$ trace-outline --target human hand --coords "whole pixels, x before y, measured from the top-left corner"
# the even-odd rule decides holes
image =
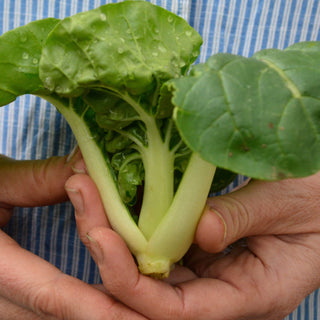
[[[246,187],[224,196],[211,198],[199,224],[195,238],[196,244],[187,255],[184,267],[177,266],[166,281],[159,281],[140,274],[130,253],[121,238],[108,227],[101,203],[97,197],[95,187],[89,177],[84,175],[73,176],[68,182],[77,192],[78,198],[70,196],[76,207],[79,233],[99,267],[104,284],[108,291],[120,301],[131,308],[143,314],[149,319],[173,319],[220,320],[247,319],[280,320],[296,308],[303,298],[317,288],[320,282],[320,222],[318,192],[320,185],[320,174],[307,178],[274,182],[251,181]],[[246,245],[235,245],[233,250],[228,254],[216,254],[241,238],[246,238]]]
[[[116,302],[98,287],[89,285],[75,278],[66,275],[46,261],[22,248],[4,232],[0,230],[0,319],[5,320],[16,320],[63,319],[73,320],[90,319],[122,319],[119,314],[124,315],[125,319],[145,319],[135,313],[125,308],[121,304]],[[68,177],[73,174],[72,167],[76,168],[78,158],[76,154],[67,163],[65,158],[54,157],[43,161],[17,161],[4,157],[0,157],[0,226],[4,226],[10,219],[13,207],[18,206],[36,206],[52,204],[67,200],[67,196],[64,186]]]

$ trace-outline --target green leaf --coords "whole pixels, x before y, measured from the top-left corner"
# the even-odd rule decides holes
[[[39,63],[43,44],[49,33],[58,22],[58,19],[50,18],[33,22],[26,25],[7,32],[0,37],[0,67],[1,71],[0,86],[0,106],[6,105],[13,101],[19,96],[28,93],[34,93],[43,92],[44,88],[42,82],[39,78]]]
[[[139,120],[139,116],[135,110],[126,102],[117,96],[109,92],[98,90],[90,90],[88,94],[83,98],[89,106],[90,105],[96,114],[96,119],[99,126],[105,129],[113,129],[117,128],[120,129],[125,127],[129,125],[134,121]]]
[[[164,9],[144,1],[126,1],[121,3],[104,5],[96,9],[69,17],[63,20],[48,37],[41,60],[40,74],[47,88],[61,95],[70,96],[79,96],[88,88],[95,87],[111,89],[115,91],[134,96],[140,96],[139,101],[146,101],[154,108],[157,104],[156,99],[162,83],[167,80],[184,74],[197,57],[202,40],[200,36],[186,21]]]
[[[210,58],[206,64],[197,66],[189,77],[173,80],[167,87],[174,93],[173,103],[176,107],[174,116],[181,135],[189,147],[200,154],[203,158],[219,167],[251,177],[268,180],[309,175],[320,170],[320,43],[303,43],[283,51],[272,49],[262,51],[249,58],[226,54],[219,54]]]
[[[137,197],[137,188],[143,184],[144,176],[144,169],[143,164],[141,160],[141,156],[137,152],[133,152],[128,149],[126,150],[115,154],[112,158],[111,164],[115,171],[117,175],[119,192],[122,199],[127,205],[132,206],[136,203]]]

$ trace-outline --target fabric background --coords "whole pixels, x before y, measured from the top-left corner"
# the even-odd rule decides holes
[[[151,1],[183,17],[202,35],[204,42],[198,62],[203,62],[211,55],[218,52],[228,52],[248,56],[264,48],[277,48],[282,49],[296,42],[306,40],[320,40],[320,0],[153,0]],[[72,209],[71,203],[31,209],[17,209],[9,225],[4,229],[24,247],[49,261],[67,273],[91,283],[100,281],[98,270],[77,235]],[[0,109],[0,153],[19,159],[38,159],[56,155],[65,155],[74,147],[76,142],[66,122],[48,103],[33,96],[26,95],[18,99],[9,106]],[[34,20],[50,17],[61,18],[94,8],[112,1],[94,0],[0,0],[0,34]],[[318,319],[318,305],[320,308],[320,298],[317,290],[307,298],[286,320],[291,319],[307,320]],[[239,177],[224,193],[229,191],[243,180]]]

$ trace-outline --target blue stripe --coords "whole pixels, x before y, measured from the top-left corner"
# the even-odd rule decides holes
[[[254,25],[256,26],[260,25],[261,15],[263,8],[264,1],[259,1],[256,11],[256,13],[254,21]],[[255,48],[254,46],[256,41],[258,37],[258,28],[253,28],[252,37],[253,42],[254,42],[250,48],[248,56],[250,56],[254,54]]]
[[[37,18],[40,19],[45,18],[49,16],[48,11],[49,13],[49,7],[48,5],[44,5],[43,7],[42,16]],[[39,0],[35,0],[37,1]]]
[[[305,306],[304,311],[304,315],[305,319],[309,319],[309,308],[310,296],[309,296],[305,299],[304,304],[304,308]]]
[[[38,6],[38,2],[37,0],[33,0],[32,3],[32,20],[31,18],[32,22],[34,20],[36,20],[37,16]]]
[[[319,290],[316,290],[314,294],[315,305],[314,306],[314,319],[312,320],[318,320],[318,305],[317,307],[318,302]]]
[[[317,9],[318,11],[319,3],[320,1],[314,1],[313,3],[311,15],[309,23],[307,35],[307,39],[311,39],[311,37],[313,30],[316,17]],[[320,40],[319,33],[317,39]],[[318,18],[319,20],[319,17]]]
[[[299,16],[298,25],[298,30],[299,30],[296,34],[294,43],[295,42],[299,42],[301,38],[301,30],[303,26],[303,23],[305,18],[307,3],[307,1],[303,1],[302,4]]]
[[[203,23],[201,20],[201,25],[200,33],[202,36],[205,30],[207,32],[209,37],[208,37],[206,42],[204,42],[204,47],[205,45],[207,46],[205,54],[205,58],[201,57],[201,62],[202,62],[208,58],[212,53],[214,51],[213,48],[214,42],[213,44],[214,35],[216,31],[216,26],[217,14],[219,6],[218,1],[213,3],[212,12],[210,23],[209,32],[208,31],[204,29],[207,10],[207,6],[208,7],[206,2],[203,3],[202,10],[203,14],[200,16],[203,17]]]
[[[289,46],[289,44],[292,44],[288,41],[290,40],[290,36],[293,20],[294,19],[289,19],[286,30],[287,30],[286,35],[285,47]],[[296,4],[296,0],[292,0],[291,4],[290,17],[294,17],[295,8]]]
[[[273,1],[271,1],[270,4],[265,25],[266,25],[264,35],[263,33],[262,48],[260,49],[267,48],[268,46],[268,40],[271,26],[271,22],[273,14],[274,6],[275,2]]]
[[[8,107],[4,107],[3,109],[2,107],[2,118],[3,128],[1,140],[1,153],[7,155],[8,153],[7,149],[8,131],[7,127],[8,121]]]
[[[226,2],[224,6],[223,11],[222,25],[221,34],[219,38],[218,50],[219,52],[223,52],[224,51],[224,47],[226,32],[225,28],[227,24],[228,19],[228,15],[230,8],[230,0],[226,0]]]
[[[9,29],[13,29],[14,27],[15,16],[14,18],[15,11],[15,0],[12,0],[11,2],[10,0],[9,16]]]
[[[191,0],[191,9],[189,19],[189,21],[188,21],[190,25],[194,28],[195,28],[196,8],[198,7],[196,6],[197,2],[196,0]]]
[[[237,0],[235,5],[234,6],[234,10],[233,15],[234,13],[234,19],[233,19],[231,28],[229,41],[226,52],[233,53],[233,46],[236,35],[240,12],[241,4],[241,0]]]
[[[277,25],[276,29],[275,38],[273,43],[273,47],[278,48],[280,35],[281,31],[281,26],[283,22],[284,16],[282,14],[278,14]],[[279,12],[284,12],[285,8],[285,2],[283,1],[281,1],[281,6],[280,4]]]
[[[244,47],[247,41],[248,41],[247,37],[247,33],[249,24],[248,21],[249,23],[252,7],[253,6],[247,6],[245,12],[245,20],[241,29],[241,35],[242,39],[241,43],[237,52],[238,54],[243,55],[244,53]]]

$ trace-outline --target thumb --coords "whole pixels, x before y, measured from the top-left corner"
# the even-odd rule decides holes
[[[2,207],[7,208],[18,206],[25,206],[23,207],[34,206],[49,205],[67,200],[67,196],[64,187],[65,182],[73,173],[73,166],[77,159],[81,157],[80,153],[76,152],[72,157],[52,157],[45,160],[33,160],[19,161],[0,156],[0,203]]]
[[[195,241],[203,250],[210,252],[220,252],[229,245],[242,238],[251,236],[264,235],[275,235],[300,233],[319,232],[320,218],[318,213],[320,202],[317,192],[320,187],[320,173],[306,178],[294,179],[289,179],[275,182],[257,181],[251,181],[248,185],[230,194],[209,198],[196,232]]]

